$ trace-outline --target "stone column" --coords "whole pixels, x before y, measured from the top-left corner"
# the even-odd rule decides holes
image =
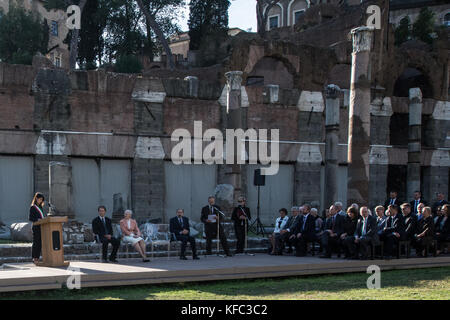
[[[353,41],[352,67],[349,115],[348,161],[348,203],[368,204],[369,198],[369,164],[370,142],[370,117],[371,85],[370,72],[371,64],[370,53],[372,48],[373,36],[373,27],[359,27],[351,30]]]
[[[52,215],[63,216],[67,216],[71,219],[75,218],[72,205],[72,173],[70,164],[67,162],[59,162],[51,161],[49,164],[49,200],[50,212]]]
[[[325,189],[324,206],[325,208],[329,206],[333,203],[338,200],[338,154],[339,132],[339,120],[340,106],[338,94],[340,88],[334,85],[329,85],[326,90],[326,135],[325,158]]]
[[[409,131],[408,154],[407,177],[407,196],[409,200],[412,200],[413,191],[420,190],[421,182],[421,137],[422,115],[422,94],[420,88],[411,88],[409,91]]]
[[[222,117],[222,130],[225,138],[226,129],[238,129],[240,128],[246,130],[246,125],[244,126],[246,115],[242,108],[242,71],[231,71],[224,74],[227,80],[226,89],[226,108],[223,108]],[[221,187],[216,189],[217,193],[217,202],[224,210],[224,212],[231,215],[230,210],[237,200],[237,197],[245,192],[247,190],[243,190],[243,173],[245,173],[241,165],[237,164],[237,145],[238,141],[235,141],[234,155],[234,164],[225,164],[219,166],[219,176],[218,183],[219,185],[223,184],[230,185],[234,188],[232,193],[233,195],[233,199],[230,198],[230,188],[225,188]],[[229,191],[222,194],[221,190],[227,190]]]

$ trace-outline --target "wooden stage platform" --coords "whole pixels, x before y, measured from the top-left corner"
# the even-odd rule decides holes
[[[144,263],[137,259],[121,259],[118,264],[105,264],[98,261],[72,261],[69,268],[79,268],[79,272],[61,268],[36,267],[32,263],[12,264],[4,264],[0,270],[0,292],[54,289],[66,287],[66,282],[69,277],[76,274],[81,276],[81,288],[146,284],[153,284],[234,279],[266,278],[307,275],[332,274],[355,272],[366,272],[368,265],[378,265],[382,270],[424,268],[450,266],[450,256],[384,260],[351,261],[342,259],[321,259],[317,257],[274,256],[265,254],[257,254],[253,256],[240,255],[226,258],[215,256],[202,256],[200,260],[193,260],[183,261],[176,258],[155,258],[149,263]]]

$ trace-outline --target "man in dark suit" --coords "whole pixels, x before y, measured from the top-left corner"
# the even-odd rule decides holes
[[[212,255],[211,249],[212,239],[217,238],[217,219],[220,222],[225,218],[220,212],[220,207],[215,204],[215,197],[211,195],[208,199],[208,205],[202,208],[201,215],[201,221],[205,224],[206,244],[206,250],[208,255]],[[227,241],[222,225],[219,223],[219,238],[226,255],[231,256],[228,246]],[[212,215],[216,215],[215,221],[208,218]]]
[[[433,204],[432,209],[433,216],[436,217],[437,215],[437,210],[438,208],[444,206],[442,205],[449,203],[445,200],[445,196],[442,192],[438,192],[437,195],[437,201]]]
[[[315,241],[315,220],[314,216],[310,214],[311,208],[310,204],[303,204],[303,217],[299,223],[294,227],[293,232],[296,240],[295,244],[296,250],[296,256],[302,257],[306,255],[307,247],[307,243]]]
[[[401,205],[401,208],[404,219],[405,229],[405,239],[410,241],[414,240],[414,236],[416,233],[418,225],[417,226],[418,221],[416,215],[411,214],[411,206],[409,203],[405,203]]]
[[[389,215],[385,222],[385,226],[381,235],[380,240],[384,241],[384,247],[385,255],[386,259],[390,259],[393,254],[395,248],[398,244],[399,241],[405,239],[405,228],[403,215],[399,213],[398,207],[394,205],[390,205],[388,208]]]
[[[177,209],[177,216],[171,219],[170,220],[170,232],[175,236],[176,240],[182,242],[181,246],[181,250],[180,259],[183,260],[187,260],[185,253],[187,242],[189,242],[191,246],[194,260],[198,260],[199,259],[197,255],[196,248],[196,243],[194,237],[190,236],[190,230],[189,219],[186,217],[184,217],[184,209]]]
[[[395,205],[399,206],[403,203],[398,198],[398,192],[394,190],[392,191],[390,191],[390,195],[389,199],[386,200],[384,206],[386,208],[390,205]]]
[[[111,243],[113,247],[109,260],[110,261],[115,263],[119,262],[116,259],[118,249],[120,245],[120,239],[114,238],[113,235],[112,224],[111,219],[105,216],[106,214],[106,206],[99,206],[98,209],[99,216],[92,220],[92,226],[93,232],[96,236],[98,241],[102,243],[102,262],[106,263],[108,262],[107,257],[108,244]]]
[[[343,227],[344,217],[339,214],[337,209],[334,205],[331,206],[329,211],[330,217],[325,224],[324,231],[321,238],[322,246],[325,250],[325,254],[320,257],[322,258],[331,258],[332,248],[336,249],[338,246],[340,237],[343,231]]]
[[[357,224],[354,236],[354,240],[346,243],[348,247],[350,253],[353,259],[360,259],[365,260],[368,258],[369,244],[375,245],[379,243],[377,228],[377,219],[374,217],[369,215],[368,208],[364,206],[360,208],[360,217]]]
[[[417,215],[418,211],[418,209],[417,208],[420,203],[423,203],[426,207],[427,203],[422,197],[422,195],[420,191],[415,191],[414,194],[413,198],[415,198],[410,202],[412,213],[412,214]]]
[[[291,208],[291,216],[285,226],[280,232],[280,236],[282,240],[288,247],[287,253],[292,253],[292,245],[295,245],[295,236],[293,232],[298,224],[301,220],[303,215],[302,215],[299,207],[295,206]]]

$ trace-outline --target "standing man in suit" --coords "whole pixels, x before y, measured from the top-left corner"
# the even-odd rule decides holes
[[[301,257],[306,256],[307,246],[307,242],[313,242],[315,239],[315,217],[311,213],[311,206],[308,204],[303,204],[303,217],[301,221],[295,227],[293,231],[296,240],[295,244],[296,250],[296,256]]]
[[[191,246],[193,255],[193,260],[199,260],[199,257],[197,256],[195,238],[190,235],[190,230],[189,219],[186,217],[184,217],[184,210],[178,208],[176,212],[177,216],[170,219],[170,232],[174,235],[177,240],[182,242],[181,246],[181,250],[180,259],[183,260],[187,260],[185,253],[187,242],[189,242]]]
[[[212,240],[217,237],[217,220],[220,219],[219,222],[225,218],[220,212],[220,207],[215,204],[215,197],[211,195],[208,199],[208,205],[202,208],[201,215],[201,221],[205,224],[206,244],[206,250],[208,255],[212,254],[211,250]],[[222,225],[219,223],[219,238],[226,255],[231,256],[228,246],[227,241]],[[214,215],[216,216],[215,220],[210,220],[209,216]]]
[[[110,218],[106,217],[106,206],[98,206],[98,215],[92,222],[93,233],[97,236],[98,241],[102,243],[102,262],[106,263],[108,262],[107,257],[108,244],[111,243],[113,247],[109,260],[111,262],[117,263],[116,256],[117,258],[117,252],[120,245],[120,240],[113,237],[112,223]]]
[[[412,209],[412,213],[417,216],[418,210],[417,208],[420,203],[422,203],[427,206],[427,202],[422,198],[422,195],[420,191],[415,191],[413,197],[414,198],[410,203]]]
[[[389,216],[386,220],[385,226],[381,235],[381,240],[384,241],[384,247],[386,259],[390,259],[393,254],[395,248],[400,240],[404,239],[405,232],[405,228],[403,215],[399,213],[398,207],[394,205],[390,205],[388,208]]]
[[[374,216],[370,216],[369,212],[367,207],[364,206],[360,208],[360,217],[357,224],[356,229],[354,236],[354,241],[347,243],[352,259],[358,259],[365,260],[368,258],[369,246],[372,242],[372,245],[376,245],[379,241],[377,230],[377,220]]]
[[[250,208],[246,207],[246,201],[245,197],[241,196],[238,199],[238,206],[234,208],[231,219],[234,221],[235,234],[237,239],[236,246],[236,254],[244,253],[245,242],[246,234],[248,231],[248,224],[251,219]]]
[[[339,213],[335,205],[331,206],[329,211],[330,217],[326,222],[322,236],[321,241],[322,241],[322,245],[326,253],[320,257],[322,258],[331,258],[332,248],[336,248],[339,244],[339,240],[341,235],[343,231],[343,224],[344,218]]]
[[[437,215],[437,209],[445,204],[447,204],[447,202],[445,199],[445,195],[441,192],[439,192],[435,195],[437,195],[437,201],[433,204],[432,209],[433,216],[436,217]]]
[[[390,205],[395,205],[400,206],[402,202],[398,198],[398,192],[394,190],[392,190],[391,192],[390,190],[390,195],[388,199],[385,202],[384,207],[386,208]]]

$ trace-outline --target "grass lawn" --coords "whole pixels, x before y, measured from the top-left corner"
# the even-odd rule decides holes
[[[218,281],[203,283],[185,283],[158,285],[148,285],[102,288],[89,288],[73,291],[66,289],[18,293],[8,293],[0,294],[0,300],[13,299],[69,299],[73,300],[108,299],[128,299],[141,300],[145,299],[168,300],[201,300],[228,299],[238,300],[255,299],[284,299],[291,300],[316,299],[320,300],[329,299],[386,299],[390,300],[401,299],[415,299],[446,300],[450,299],[450,267],[424,269],[386,271],[381,273],[381,290],[369,290],[366,286],[366,282],[369,275],[364,273],[297,277],[270,279]]]

